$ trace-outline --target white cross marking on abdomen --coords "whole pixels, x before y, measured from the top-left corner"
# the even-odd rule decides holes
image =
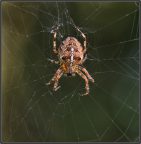
[[[74,48],[71,48],[71,65],[72,65],[74,58]]]

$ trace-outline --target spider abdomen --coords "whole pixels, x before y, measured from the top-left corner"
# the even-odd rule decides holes
[[[81,44],[76,38],[72,37],[69,37],[65,39],[60,46],[58,50],[59,51],[58,56],[61,60],[62,61],[66,63],[75,64],[82,64],[83,62],[84,57],[83,46],[82,48]]]

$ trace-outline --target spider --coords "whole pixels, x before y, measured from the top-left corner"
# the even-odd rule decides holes
[[[53,36],[53,52],[57,55],[59,60],[57,61],[50,59],[48,59],[49,61],[53,63],[58,64],[60,65],[59,69],[58,69],[53,77],[47,84],[48,85],[52,84],[50,83],[54,83],[54,85],[53,90],[56,91],[61,87],[59,85],[58,87],[58,82],[62,75],[72,76],[76,75],[74,74],[76,73],[85,80],[85,86],[86,92],[83,94],[81,95],[88,95],[89,93],[89,80],[94,83],[94,80],[88,72],[82,65],[85,61],[87,57],[86,52],[87,48],[86,47],[86,36],[82,33],[80,29],[76,27],[77,29],[80,33],[84,40],[83,45],[82,47],[81,43],[74,37],[68,37],[63,41],[61,43],[59,47],[60,48],[57,48],[56,43],[57,30],[60,28],[58,27],[54,30],[52,30]]]

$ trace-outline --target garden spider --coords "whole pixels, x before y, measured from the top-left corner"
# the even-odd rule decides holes
[[[60,65],[59,69],[58,69],[53,77],[47,84],[48,85],[52,84],[50,83],[54,83],[54,85],[53,90],[56,91],[61,87],[59,85],[58,87],[58,82],[62,75],[64,74],[68,76],[74,76],[76,72],[79,76],[81,76],[85,81],[85,86],[86,92],[83,94],[81,95],[88,95],[89,93],[89,80],[94,83],[94,79],[92,78],[88,72],[82,65],[86,59],[86,36],[81,32],[79,28],[76,27],[77,29],[80,33],[84,40],[83,45],[82,47],[81,43],[74,37],[68,37],[60,44],[59,48],[57,48],[56,43],[57,30],[60,28],[58,27],[54,30],[52,30],[53,36],[53,52],[57,55],[59,60],[57,61],[51,59],[47,59],[51,62],[56,64],[60,64]]]

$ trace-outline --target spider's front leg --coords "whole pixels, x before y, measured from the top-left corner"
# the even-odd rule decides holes
[[[84,51],[83,52],[85,53],[87,49],[86,50],[87,39],[86,41],[86,36],[79,28],[75,26],[75,28],[79,31],[82,36],[84,40],[84,44],[83,42],[84,47]]]
[[[59,61],[58,61],[48,58],[47,60],[52,63],[57,64],[59,64]]]
[[[82,93],[82,97],[84,95],[88,95],[89,93],[89,86],[87,77],[79,70],[77,70],[76,73],[85,80],[85,87],[86,91],[83,95]]]
[[[54,82],[54,85],[53,90],[56,91],[61,87],[59,85],[58,87],[58,82],[61,77],[63,74],[63,72],[61,68],[59,68],[56,72],[52,79],[46,84],[49,85]]]
[[[58,52],[57,53],[56,43],[56,38],[57,32],[55,32],[57,31],[53,32],[53,51],[56,55]]]
[[[57,28],[51,31],[52,34],[53,32],[53,51],[56,55],[58,53],[56,45],[56,41],[57,31],[59,28],[58,26]]]
[[[85,74],[88,78],[90,81],[94,83],[94,80],[91,76],[86,69],[81,66],[78,66],[78,69],[85,73]]]

